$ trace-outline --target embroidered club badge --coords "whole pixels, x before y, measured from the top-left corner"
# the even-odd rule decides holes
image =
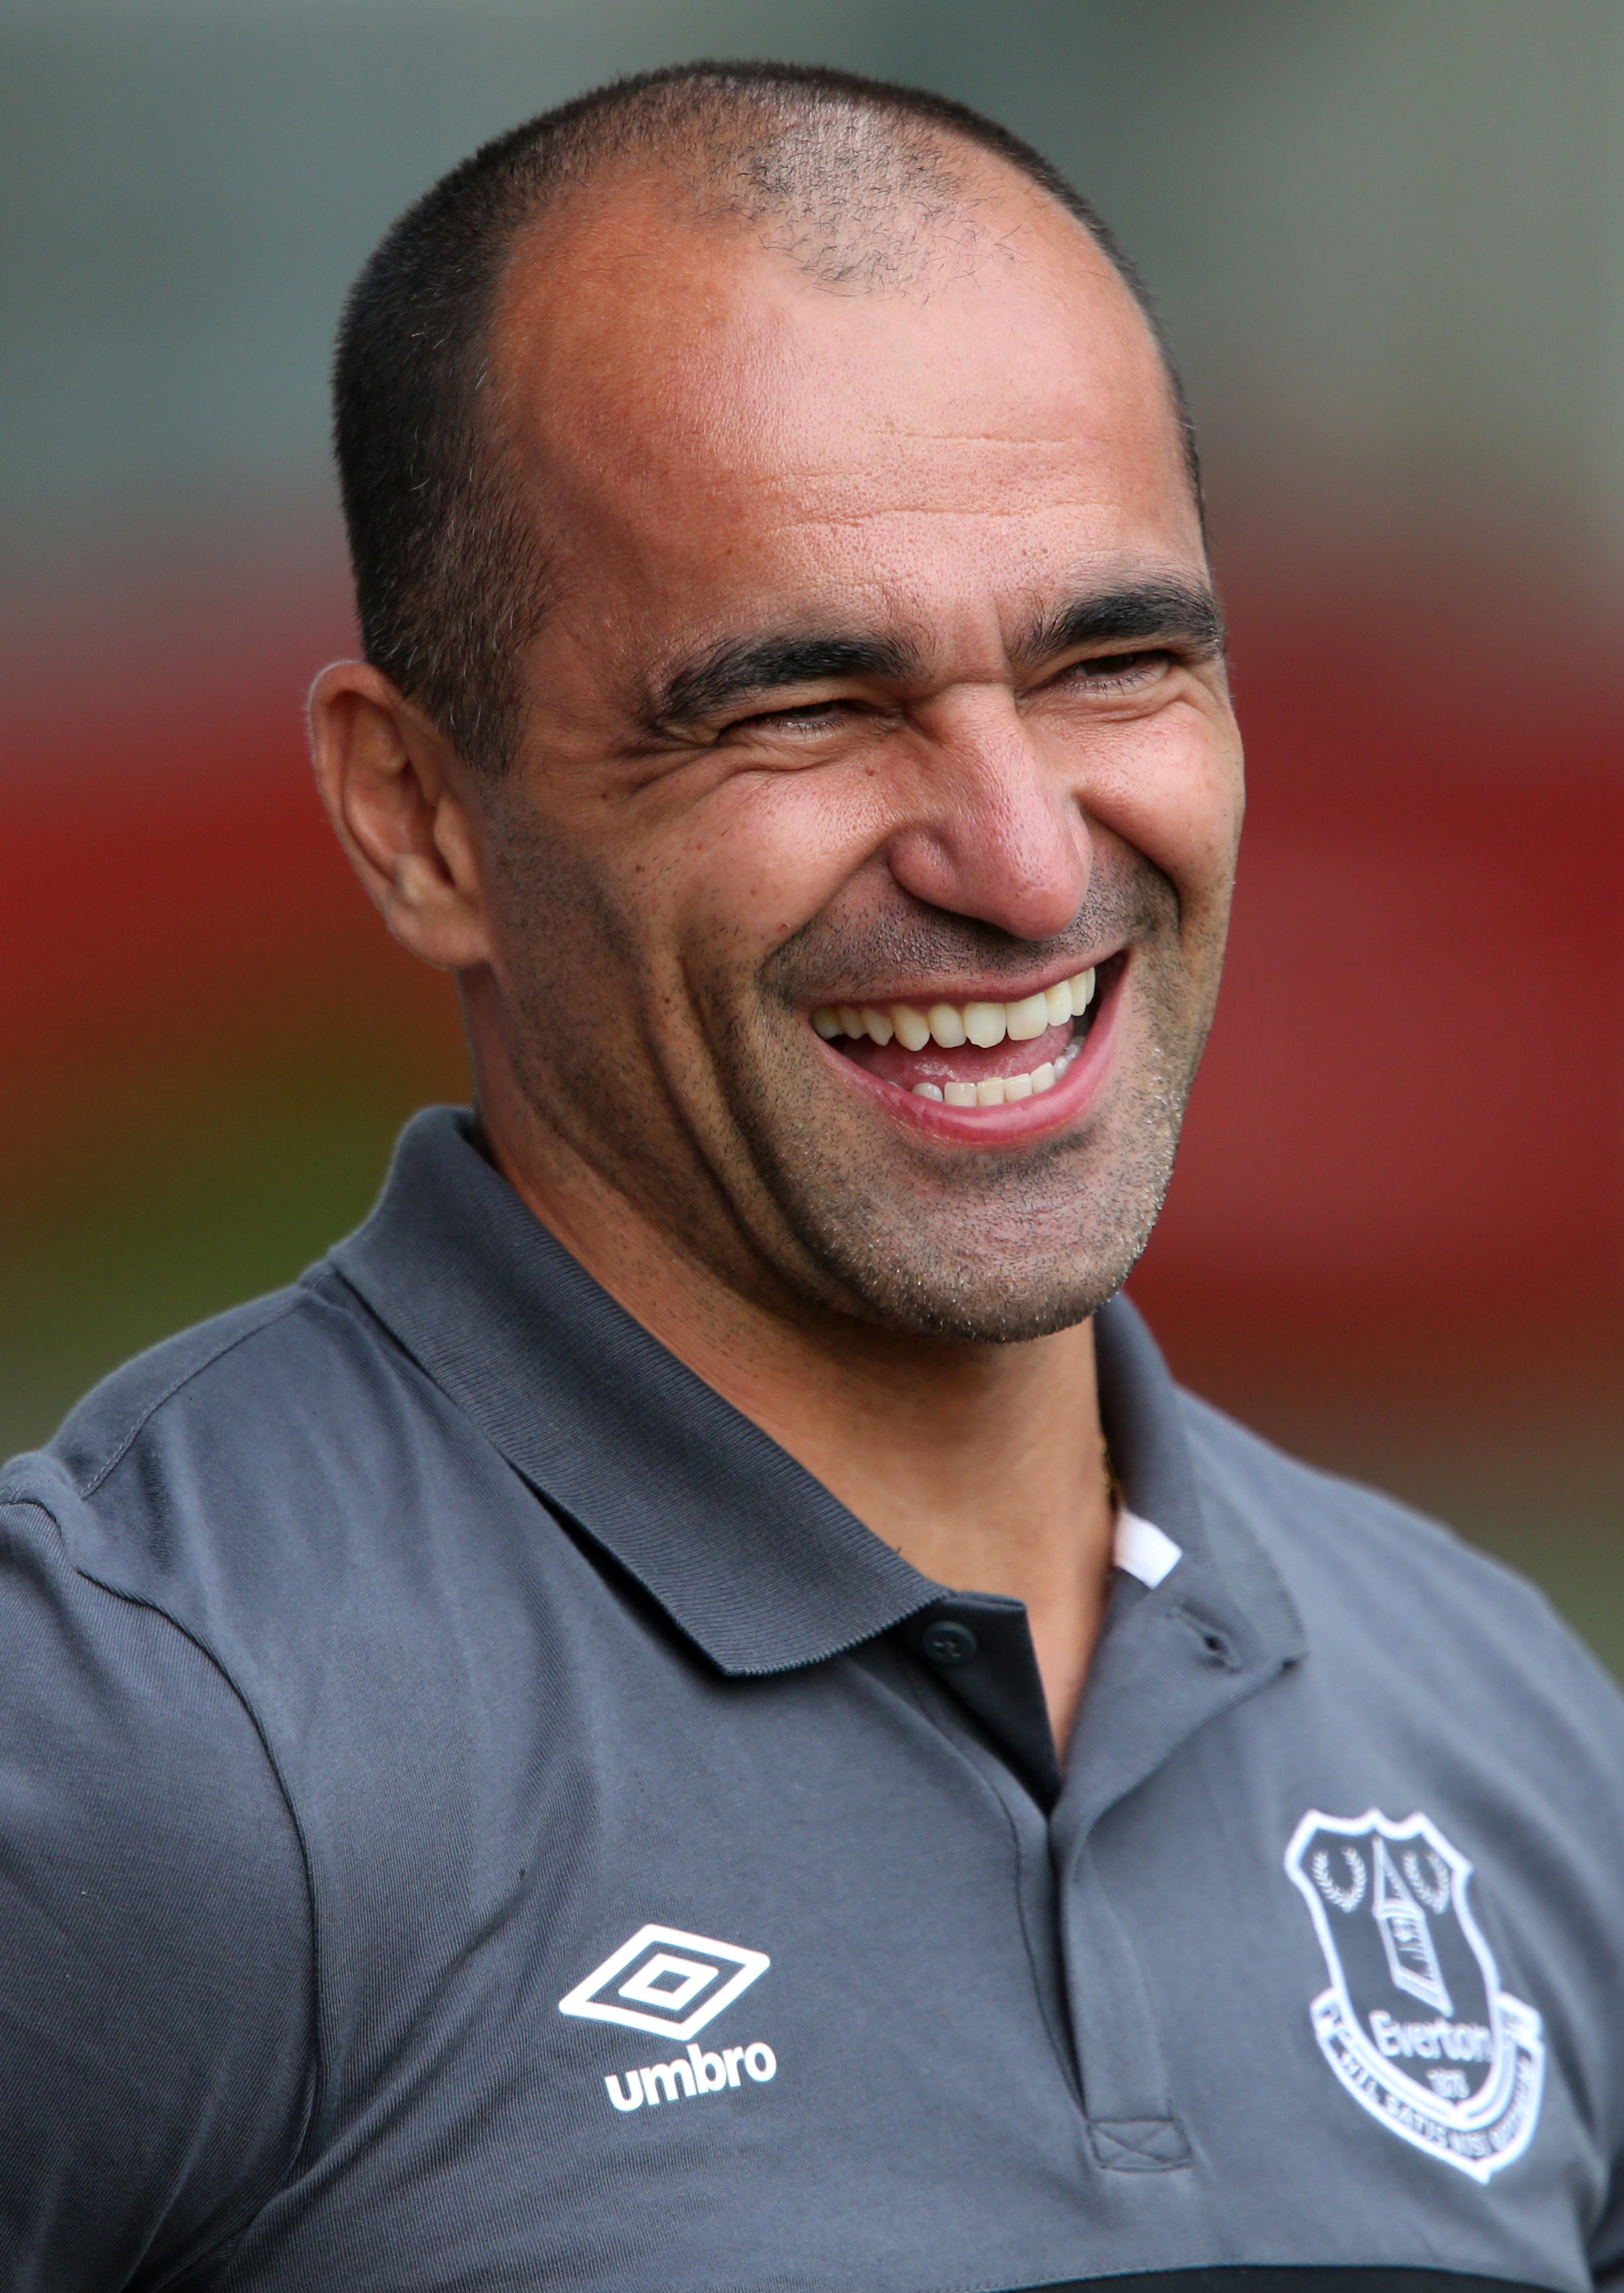
[[[1539,2118],[1545,2070],[1540,2016],[1501,1989],[1494,1958],[1475,1920],[1466,1891],[1474,1868],[1424,1814],[1393,1822],[1374,1810],[1347,1820],[1311,1810],[1297,1826],[1285,1856],[1285,1870],[1306,1900],[1326,1961],[1330,1985],[1312,2002],[1314,2035],[1332,2070],[1354,2100],[1400,2138],[1484,2183],[1526,2149]]]

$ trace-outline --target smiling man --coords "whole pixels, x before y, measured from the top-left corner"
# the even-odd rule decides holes
[[[335,830],[398,939],[459,979],[476,1104],[413,1122],[374,1218],[292,1291],[176,1341],[111,1379],[3,1489],[7,1699],[0,2174],[10,2287],[442,2293],[557,2288],[987,2293],[1172,2272],[1179,2286],[1449,2289],[1482,2280],[1578,2290],[1623,2267],[1624,1711],[1534,1595],[1411,1515],[1296,1465],[1175,1390],[1120,1287],[1152,1228],[1216,993],[1241,814],[1240,763],[1182,398],[1135,278],[1089,209],[1024,145],[930,96],[789,68],[699,66],[606,89],[488,146],[400,220],[354,290],[339,347],[337,430],[366,657],[324,671],[311,701],[318,774]]]

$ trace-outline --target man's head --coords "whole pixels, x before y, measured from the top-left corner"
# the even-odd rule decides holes
[[[340,445],[369,662],[329,671],[317,692],[318,750],[335,819],[402,939],[461,974],[486,1120],[541,1196],[590,1188],[747,1292],[964,1340],[1019,1339],[1079,1319],[1118,1285],[1150,1231],[1216,990],[1240,798],[1183,406],[1140,296],[1097,223],[1024,146],[935,101],[828,75],[699,67],[590,98],[480,154],[399,224],[356,289],[340,354]],[[1093,1001],[1072,1016],[1060,984],[1094,971]]]

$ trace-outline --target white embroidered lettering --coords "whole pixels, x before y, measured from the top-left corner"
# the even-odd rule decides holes
[[[1453,2022],[1441,2018],[1424,2022],[1400,2022],[1385,2009],[1377,2009],[1369,2015],[1370,2034],[1382,2054],[1390,2059],[1401,2056],[1437,2060],[1441,2054],[1456,2062],[1490,2062],[1492,2057],[1492,2033],[1483,2024]]]
[[[672,2102],[677,2100],[679,2083],[683,2093],[691,2097],[696,2090],[692,2070],[686,2060],[680,2058],[670,2062],[657,2064],[641,2070],[640,2075],[648,2102],[655,2105],[662,2099]],[[656,2084],[662,2089],[658,2094],[655,2092]]]
[[[705,2052],[691,2042],[684,2057],[605,2076],[603,2083],[613,2108],[623,2115],[634,2111],[741,2088],[740,2069],[753,2084],[766,2084],[775,2078],[779,2065],[773,2048],[759,2040],[748,2046],[730,2047],[719,2053]]]

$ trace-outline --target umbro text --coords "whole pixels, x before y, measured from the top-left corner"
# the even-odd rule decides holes
[[[685,2056],[627,2072],[607,2074],[603,2083],[616,2111],[624,2113],[681,2098],[693,2098],[741,2086],[740,2069],[753,2083],[767,2083],[776,2075],[777,2061],[772,2049],[761,2041],[744,2046],[729,2046],[718,2052],[703,2051],[692,2042],[686,2046]]]

